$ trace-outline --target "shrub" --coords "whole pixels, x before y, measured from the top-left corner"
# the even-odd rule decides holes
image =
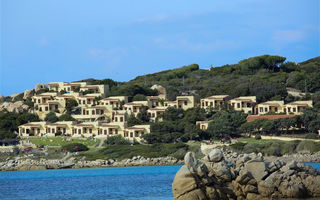
[[[255,138],[257,140],[261,140],[261,138],[262,140],[261,135],[256,135]]]
[[[58,118],[54,112],[51,112],[47,114],[45,118],[45,121],[53,123],[58,121]]]
[[[301,141],[298,145],[296,149],[297,152],[302,151],[309,151],[311,153],[318,151],[319,149],[320,144],[315,143],[317,142],[309,141]]]
[[[117,136],[108,137],[105,142],[106,145],[126,145],[131,144],[130,141],[127,140],[122,137],[122,136],[119,135]]]
[[[305,138],[308,139],[319,139],[319,135],[318,135],[314,133],[310,133],[306,135]]]
[[[62,146],[62,150],[69,151],[69,152],[73,152],[86,151],[90,149],[85,145],[80,143],[72,143],[70,144],[69,144]]]
[[[241,142],[237,142],[237,143],[231,145],[232,148],[236,150],[241,151],[245,148],[243,147],[246,146],[246,143]]]

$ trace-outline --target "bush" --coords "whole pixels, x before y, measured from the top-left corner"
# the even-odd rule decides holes
[[[47,114],[45,118],[45,121],[49,122],[54,123],[58,121],[58,117],[56,116],[55,112],[51,112]]]
[[[305,138],[308,139],[319,139],[319,135],[318,135],[314,133],[310,133],[306,135]]]
[[[105,142],[106,145],[127,145],[131,144],[129,140],[123,138],[123,137],[119,135],[117,136],[108,137]]]
[[[60,122],[61,121],[77,121],[69,114],[64,114],[62,115],[58,118]]]
[[[309,141],[301,141],[298,145],[296,149],[297,152],[304,151],[310,151],[308,152],[312,153],[316,152],[320,150],[320,144],[315,143],[317,142]]]
[[[70,152],[73,152],[86,151],[90,149],[85,145],[80,143],[72,143],[70,144],[69,144],[62,146],[62,150]]]
[[[230,145],[233,149],[240,151],[241,151],[245,148],[243,147],[246,146],[246,143],[241,142],[237,142],[237,143]]]
[[[255,138],[257,140],[261,140],[261,138],[262,140],[261,135],[256,135]]]

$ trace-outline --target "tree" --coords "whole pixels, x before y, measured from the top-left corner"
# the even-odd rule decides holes
[[[133,97],[133,101],[146,101],[146,96],[142,94],[138,94]]]
[[[76,119],[74,119],[71,115],[67,113],[68,114],[64,114],[58,117],[58,120],[61,121],[76,121]]]
[[[150,118],[147,112],[147,108],[148,107],[144,106],[140,109],[142,110],[137,114],[137,119],[140,120],[141,123],[149,122]]]
[[[207,130],[208,134],[212,137],[219,137],[217,138],[225,137],[229,137],[233,134],[237,134],[239,130],[240,126],[246,122],[246,117],[247,115],[241,112],[231,112],[221,111],[213,116],[213,120],[210,122]]]
[[[312,130],[315,126],[313,123],[311,127],[309,127],[309,126],[312,121],[317,121],[319,118],[317,111],[313,108],[306,108],[303,112],[303,114],[301,116],[302,121],[304,125],[309,132],[312,132]]]
[[[105,140],[105,144],[108,145],[127,145],[131,144],[129,140],[123,138],[122,136],[118,135],[116,136],[109,137]]]
[[[162,118],[163,116],[163,120],[171,121],[175,121],[183,118],[184,114],[184,113],[183,109],[180,108],[168,107],[165,112],[164,111]]]
[[[142,123],[142,121],[137,118],[136,118],[134,114],[131,114],[128,119],[127,123],[129,127],[131,126],[138,125]]]
[[[50,112],[46,115],[45,120],[45,121],[49,122],[54,123],[58,121],[58,117],[57,117],[55,112]]]
[[[78,106],[78,102],[76,100],[72,99],[67,99],[66,104],[66,109],[68,114],[70,114],[73,108]]]

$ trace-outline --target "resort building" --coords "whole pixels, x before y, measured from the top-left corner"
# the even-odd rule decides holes
[[[46,133],[46,126],[47,122],[43,122],[43,121],[41,122],[30,122],[26,124],[21,125],[18,127],[19,131],[19,136],[22,137],[36,136],[40,137],[45,135]]]
[[[147,111],[148,115],[150,119],[150,122],[162,121],[162,114],[166,111],[166,107],[158,107],[154,108],[149,108]]]
[[[273,113],[281,113],[285,111],[283,111],[284,105],[284,101],[268,101],[256,105],[255,108],[255,114],[264,115],[262,114]]]
[[[109,86],[107,85],[85,85],[87,86],[82,86],[79,91],[83,93],[83,92],[87,92],[91,91],[89,92],[96,94],[100,94],[98,95],[105,98],[109,91]]]
[[[208,126],[210,122],[211,121],[197,121],[196,124],[196,126],[200,129],[205,131],[206,129],[207,131]]]
[[[213,96],[207,97],[203,99],[200,100],[200,107],[204,109],[209,110],[210,108],[214,109],[218,109],[218,110],[225,104],[230,100],[230,96],[228,95],[215,95]]]
[[[301,115],[304,109],[308,108],[309,107],[313,107],[313,105],[312,101],[296,101],[286,104],[285,105],[283,109],[284,113],[299,115]]]
[[[98,103],[96,99],[98,98],[99,94],[89,94],[80,96],[77,97],[78,105],[81,107],[86,106],[90,106],[97,105]]]
[[[148,106],[148,101],[132,101],[134,102],[127,103],[123,105],[123,109],[127,111],[130,115],[132,112],[135,116],[144,109],[146,109]]]
[[[132,141],[137,140],[135,141],[139,142],[143,139],[141,137],[145,134],[151,133],[150,132],[150,125],[136,125],[131,127],[125,128],[124,133],[124,138],[129,140]]]
[[[46,103],[47,103],[48,100],[53,100],[55,96],[56,98],[57,94],[58,93],[52,92],[48,92],[44,93],[32,96],[32,100],[35,104]]]
[[[120,109],[123,104],[128,103],[128,97],[126,96],[114,96],[106,98],[105,98],[99,101],[98,103],[99,105],[103,105],[107,106],[107,107],[111,109],[109,110]]]
[[[194,97],[195,96],[177,96],[176,101],[177,106],[178,108],[182,108],[184,110],[188,110],[186,109],[193,108],[195,106]]]
[[[46,136],[51,137],[60,136],[58,135],[68,136],[72,136],[72,133],[73,125],[75,125],[75,122],[73,121],[57,121],[59,122],[51,123],[47,123],[46,126]]]
[[[165,99],[161,98],[163,97],[157,96],[147,96],[148,106],[149,108],[153,108],[161,106],[165,105],[164,104]]]
[[[87,122],[94,121],[101,121],[106,120],[107,116],[108,110],[105,106],[95,105],[97,106],[91,106],[81,107],[81,109],[80,114],[73,114],[72,117],[79,121]]]
[[[256,103],[256,96],[241,96],[243,97],[239,97],[229,100],[229,108],[238,111],[243,111],[245,113],[249,114],[253,114],[253,109]]]

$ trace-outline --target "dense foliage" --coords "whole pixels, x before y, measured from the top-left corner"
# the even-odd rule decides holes
[[[67,114],[62,114],[62,115],[58,117],[58,121],[75,121],[77,120],[73,118],[70,114],[66,113]]]
[[[18,131],[18,126],[30,122],[39,121],[39,119],[36,115],[25,112],[20,114],[16,113],[7,112],[1,111],[0,114],[0,139],[5,139],[16,138],[17,136],[14,132]]]
[[[119,135],[115,136],[109,137],[105,140],[105,144],[108,145],[127,145],[131,144],[130,141],[126,140],[126,139]]]
[[[46,121],[52,123],[57,122],[59,120],[58,117],[57,117],[55,112],[50,112],[46,115],[45,120]]]
[[[204,110],[197,107],[189,109],[186,111],[177,108],[169,107],[165,112],[162,117],[163,117],[163,121],[157,122],[151,124],[151,134],[146,134],[142,137],[149,143],[161,143],[182,142],[186,142],[189,140],[199,140],[205,136],[202,130],[196,127],[196,121],[204,120],[206,115]]]

